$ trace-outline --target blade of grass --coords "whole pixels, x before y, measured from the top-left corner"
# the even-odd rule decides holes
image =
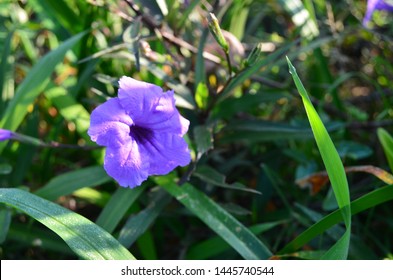
[[[74,12],[68,5],[69,1],[59,0],[58,1],[44,0],[36,1],[36,0],[32,2],[32,7],[38,12],[42,11],[42,16],[46,18],[48,17],[58,24],[62,26],[68,31],[73,34],[77,33],[81,31],[83,21],[81,16]],[[78,8],[81,9],[81,6],[86,4],[82,2],[78,4]],[[37,5],[41,6],[38,10]]]
[[[268,248],[248,229],[230,214],[203,193],[199,191],[190,184],[187,183],[181,186],[177,186],[172,177],[168,176],[156,177],[155,182],[163,188],[181,203],[190,211],[203,221],[207,225],[220,236],[245,259],[268,259],[272,254]]]
[[[389,165],[391,171],[393,172],[393,138],[386,130],[382,128],[378,128],[377,132],[378,138],[382,146]]]
[[[250,4],[253,2],[249,0],[244,0],[246,1],[235,1],[232,8],[233,16],[231,17],[230,26],[228,31],[232,33],[234,35],[240,40],[243,38],[247,21],[250,8]]]
[[[198,178],[207,183],[211,184],[215,186],[234,190],[241,191],[249,192],[255,194],[262,194],[254,189],[250,188],[249,188],[240,183],[236,182],[231,184],[226,183],[226,177],[213,168],[207,165],[201,165],[194,171],[193,176],[194,176]]]
[[[233,121],[223,129],[224,135],[220,138],[221,143],[228,143],[242,141],[249,143],[260,141],[272,141],[286,139],[309,139],[313,137],[312,131],[310,130],[309,126],[303,125],[293,125],[285,123],[265,121],[263,120],[249,120],[245,121]],[[345,124],[336,122],[328,125],[328,130],[331,131],[337,130],[343,128]]]
[[[112,180],[106,173],[102,166],[93,166],[91,167],[83,168],[78,170],[65,173],[53,178],[43,187],[37,190],[35,194],[43,198],[50,200],[55,200],[61,196],[70,194],[79,189],[86,187],[96,186]]]
[[[123,188],[119,188],[114,192],[109,201],[96,220],[96,224],[100,226],[111,234],[124,216],[127,211],[143,192],[147,188],[144,186],[133,189]]]
[[[347,259],[350,241],[351,221],[351,217],[350,200],[349,189],[344,168],[340,158],[328,133],[309,98],[306,90],[296,72],[296,70],[290,61],[287,56],[287,59],[289,69],[303,102],[315,139],[330,180],[333,190],[346,226],[346,230],[344,234],[327,252],[323,257],[326,259]]]
[[[10,209],[2,207],[0,209],[0,244],[2,244],[6,238],[6,237],[8,233],[11,221],[11,213]]]
[[[108,233],[84,217],[54,203],[22,190],[18,189],[12,189],[4,188],[0,190],[0,202],[16,208],[30,216],[46,226],[60,236],[79,257],[83,259],[97,260],[114,259],[135,259],[132,254]]]
[[[4,46],[2,49],[1,61],[0,66],[0,73],[2,73],[0,76],[0,90],[1,94],[0,99],[0,117],[1,119],[5,108],[6,102],[13,97],[14,93],[14,76],[13,78],[14,67],[10,60],[11,48],[11,43],[14,33],[15,32],[9,32],[6,38],[2,43]]]
[[[146,231],[155,220],[162,211],[166,205],[171,201],[171,197],[165,193],[167,192],[161,191],[153,195],[155,196],[146,208],[134,216],[130,217],[127,221],[123,228],[121,229],[120,234],[118,239],[120,243],[124,246],[128,248],[137,240],[139,236],[146,232]]]
[[[87,187],[76,190],[72,194],[73,196],[82,199],[91,204],[104,208],[110,199],[112,194],[108,192],[101,190],[100,191]]]
[[[343,220],[343,217],[340,209],[338,209],[326,216],[316,223],[307,229],[284,247],[284,248],[279,251],[278,254],[283,254],[293,252],[297,250],[306,244],[311,240],[331,227],[337,224]],[[350,206],[351,208],[351,215],[354,215],[378,205],[382,204],[388,201],[393,200],[393,186],[389,185],[375,190],[353,201]]]
[[[230,249],[230,247],[227,242],[225,242],[219,235],[194,245],[187,251],[186,259],[196,259],[200,260],[212,258],[217,255],[221,254]],[[271,222],[255,225],[250,227],[249,229],[252,233],[256,235],[260,234],[285,222],[286,221],[279,221],[275,222]]]
[[[158,259],[156,246],[154,240],[152,232],[148,230],[146,230],[136,241],[136,243],[144,260],[156,260]]]

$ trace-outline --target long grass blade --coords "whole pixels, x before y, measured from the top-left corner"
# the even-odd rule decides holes
[[[348,254],[350,238],[351,218],[349,189],[343,164],[342,163],[337,151],[326,129],[314,107],[301,81],[296,72],[296,70],[288,58],[287,59],[289,69],[303,102],[316,142],[329,177],[332,187],[346,226],[346,231],[340,240],[332,247],[331,247],[323,257],[327,259],[346,259]]]
[[[186,258],[189,259],[209,259],[214,257],[225,252],[231,248],[220,236],[216,236],[202,242],[196,244],[191,247],[187,253]],[[249,229],[253,234],[257,235],[269,230],[283,223],[285,221],[278,221],[274,222],[271,222],[255,225],[249,228]]]
[[[156,193],[152,200],[146,208],[137,214],[129,218],[123,228],[121,229],[118,240],[124,246],[128,248],[149,228],[159,215],[164,208],[170,202],[171,198],[166,192],[162,191]]]
[[[19,189],[12,189],[4,188],[0,190],[0,202],[16,208],[30,216],[46,226],[60,236],[79,257],[83,259],[97,260],[114,259],[135,259],[132,254],[107,232],[84,217],[58,205],[35,195]]]
[[[90,187],[97,186],[112,180],[106,173],[102,166],[91,166],[93,167],[88,167],[62,174],[56,177],[51,180],[44,186],[36,191],[35,194],[46,199],[50,200],[54,200],[61,196],[70,194],[79,189],[86,187]]]
[[[11,213],[10,209],[6,208],[0,207],[0,244],[2,244],[6,238],[6,237],[8,233],[11,221]]]
[[[0,66],[0,73],[2,73],[0,76],[0,118],[1,118],[8,100],[12,98],[14,93],[14,68],[13,64],[10,60],[11,56],[11,44],[14,32],[9,32],[6,38],[3,43],[4,47],[2,49],[1,59]],[[14,60],[12,57],[12,61]]]
[[[393,138],[385,129],[381,128],[380,127],[377,131],[378,138],[382,146],[389,165],[391,171],[393,172]]]
[[[124,216],[127,211],[143,192],[146,189],[143,187],[139,187],[132,190],[125,188],[118,188],[113,194],[111,198],[96,220],[96,224],[100,226],[111,234]]]

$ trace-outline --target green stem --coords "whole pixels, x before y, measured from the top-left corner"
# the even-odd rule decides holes
[[[225,54],[228,66],[229,75],[230,79],[232,76],[232,66],[229,54],[229,51],[225,52]]]
[[[12,131],[12,135],[11,139],[24,143],[29,144],[40,147],[49,148],[65,148],[70,149],[68,148],[75,149],[82,149],[86,150],[102,148],[98,146],[83,146],[68,144],[64,144],[54,141],[47,143],[39,139],[29,136],[13,132]]]

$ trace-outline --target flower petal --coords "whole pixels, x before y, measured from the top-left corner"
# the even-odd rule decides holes
[[[123,76],[119,81],[119,86],[118,97],[121,105],[126,111],[134,121],[140,118],[145,118],[149,116],[152,111],[156,106],[162,93],[162,89],[155,85],[144,82],[138,81],[134,79],[129,77]]]
[[[365,26],[370,21],[375,10],[382,10],[393,11],[393,3],[389,1],[390,2],[388,2],[381,0],[368,0],[367,3],[367,10],[365,16],[363,20],[363,25]]]
[[[0,129],[0,141],[2,141],[10,139],[12,136],[12,132],[10,130]]]
[[[120,100],[121,105],[131,117],[136,125],[161,132],[169,132],[178,134],[182,136],[187,132],[189,123],[186,119],[181,116],[175,106],[174,92],[171,90],[164,93],[161,88],[155,85],[135,80],[128,77],[122,77],[119,82],[120,86],[118,95]]]
[[[175,105],[174,93],[171,89],[171,91],[163,92],[160,97],[156,106],[150,113],[148,117],[145,118],[135,119],[135,123],[139,126],[145,127],[155,131],[163,133],[168,132],[176,134],[183,136],[187,132],[189,125],[189,121],[180,115]]]
[[[98,144],[104,146],[112,146],[117,147],[123,145],[129,141],[130,141],[129,130],[130,126],[133,125],[133,120],[127,115],[125,111],[120,105],[118,98],[112,98],[99,106],[93,111],[91,115],[90,126],[88,130],[88,133],[92,140]]]
[[[163,175],[168,173],[178,166],[184,166],[190,163],[191,158],[189,149],[187,144],[185,140],[181,137],[177,135],[168,133],[154,133],[140,146],[146,151],[141,154],[145,155],[150,159],[149,174],[152,175]]]
[[[168,173],[178,166],[185,166],[190,162],[191,158],[187,143],[182,137],[188,131],[189,121],[181,116],[175,106],[174,91],[163,92],[160,87],[126,77],[122,77],[119,82],[118,98],[111,99],[96,108],[92,113],[88,133],[93,141],[100,145],[107,146],[104,163],[104,167],[107,173],[117,181],[121,186],[132,188],[141,184],[150,175],[162,175]]]
[[[139,147],[136,141],[131,140],[120,147],[113,147],[109,146],[106,151],[104,162],[104,168],[108,174],[112,177],[118,182],[120,186],[133,188],[140,185],[144,181],[148,178],[149,163],[148,158],[142,155]]]

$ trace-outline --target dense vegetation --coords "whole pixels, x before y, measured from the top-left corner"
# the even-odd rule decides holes
[[[0,136],[0,168],[0,259],[128,259],[317,259],[321,258],[380,259],[393,258],[393,175],[393,108],[393,22],[388,11],[375,11],[369,23],[362,25],[367,1],[290,0],[270,1],[256,0],[200,1],[42,0],[20,1],[0,1],[0,128],[16,134]],[[105,149],[92,142],[88,134],[91,112],[99,105],[117,96],[119,78],[126,76],[174,90],[178,111],[191,122],[185,138],[191,151],[192,163],[163,176],[152,176],[136,188],[122,188],[103,169]],[[230,50],[225,54],[225,43],[211,35],[221,28]],[[212,12],[218,20],[214,26]]]

